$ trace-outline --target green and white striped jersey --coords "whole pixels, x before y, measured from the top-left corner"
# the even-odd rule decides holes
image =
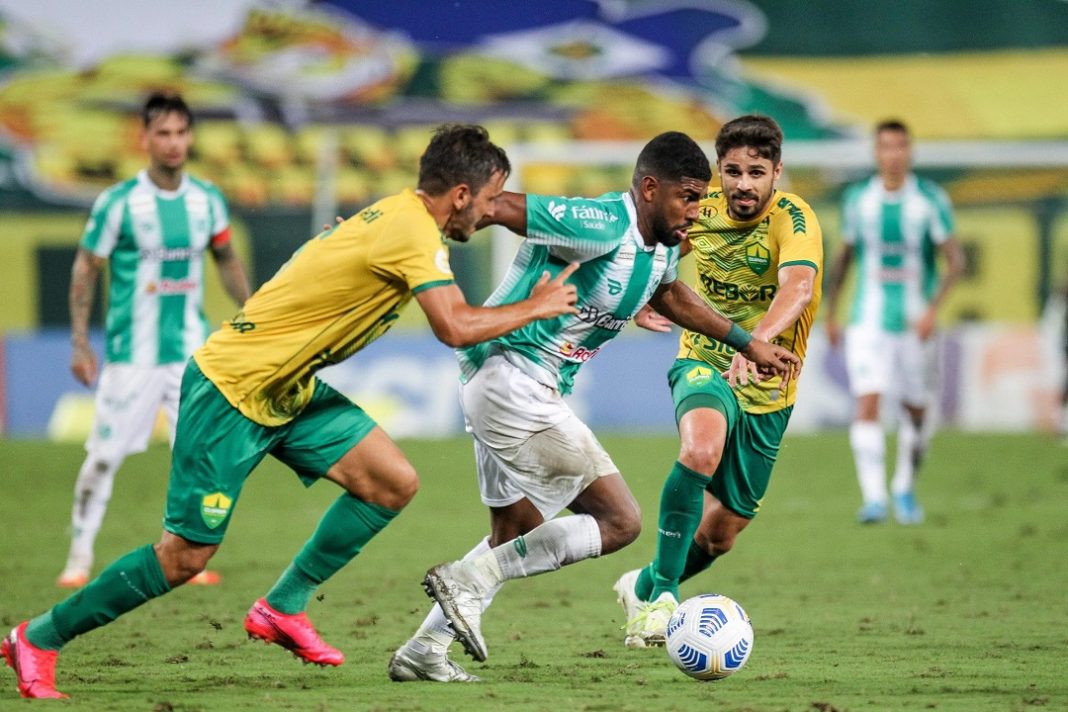
[[[106,361],[148,366],[185,361],[207,336],[208,326],[203,310],[204,254],[209,245],[220,246],[230,239],[228,211],[222,195],[214,185],[185,174],[177,191],[167,191],[155,186],[144,169],[137,176],[108,188],[97,198],[79,245],[109,262],[110,278],[106,324]]]
[[[579,313],[533,322],[514,332],[485,343],[457,350],[462,380],[467,381],[492,354],[502,354],[528,375],[564,394],[570,393],[578,368],[596,354],[604,343],[615,337],[661,285],[677,280],[679,249],[659,244],[648,248],[638,230],[636,211],[630,194],[616,192],[593,198],[568,198],[527,195],[527,238],[523,241],[503,281],[485,303],[490,306],[512,303],[526,298],[544,271],[554,276],[575,260],[582,265],[568,280],[577,287]]]
[[[929,181],[910,174],[900,189],[889,193],[884,187],[881,178],[877,175],[847,190],[843,205],[843,242],[853,246],[858,268],[850,319],[850,324],[864,324],[892,332],[903,332],[923,313],[937,288],[938,278],[936,267],[937,247],[953,235],[954,227],[950,202],[943,189]]]

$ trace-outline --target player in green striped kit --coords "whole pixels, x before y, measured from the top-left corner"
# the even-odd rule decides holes
[[[856,262],[857,277],[845,341],[845,352],[851,391],[857,402],[850,435],[863,502],[857,517],[863,524],[885,521],[888,508],[884,435],[880,421],[880,398],[894,392],[901,402],[895,470],[890,486],[896,520],[903,524],[920,524],[924,514],[914,495],[914,479],[929,437],[926,415],[934,367],[933,350],[937,309],[963,270],[964,256],[955,238],[950,203],[943,189],[911,172],[911,142],[907,126],[897,120],[881,122],[875,130],[875,152],[878,174],[846,190],[843,208],[843,245],[834,262],[828,288],[827,334],[832,347],[841,343],[841,331],[836,318],[837,301],[849,267]],[[946,268],[940,278],[935,265],[940,253]]]
[[[530,324],[510,334],[457,352],[461,368],[461,402],[468,431],[473,435],[480,493],[491,514],[491,533],[462,559],[429,570],[423,584],[437,602],[415,635],[393,654],[388,673],[396,681],[430,680],[444,682],[478,680],[447,658],[447,648],[456,637],[477,661],[488,656],[480,627],[482,612],[506,580],[545,573],[582,560],[613,552],[632,542],[640,530],[640,511],[618,469],[590,430],[563,400],[581,366],[618,334],[647,301],[686,328],[732,344],[764,368],[784,374],[800,361],[786,350],[755,338],[711,308],[677,279],[678,246],[697,217],[698,203],[712,174],[707,158],[689,136],[673,131],[652,139],[639,155],[630,191],[589,198],[567,198],[503,193],[492,220],[526,237],[505,277],[486,304],[507,304],[525,297],[544,270],[556,275],[572,261],[582,264],[568,281],[578,288],[577,314]],[[567,508],[571,516],[555,516]]]
[[[179,96],[153,94],[142,108],[143,146],[149,157],[149,165],[134,177],[106,189],[95,202],[75,257],[70,288],[72,371],[79,382],[91,387],[98,377],[97,358],[88,341],[89,316],[98,277],[105,264],[109,269],[109,282],[105,363],[96,393],[94,423],[86,445],[87,455],[75,483],[71,525],[72,540],[66,565],[56,582],[60,587],[79,588],[87,583],[93,559],[93,543],[103,521],[115,474],[127,455],[145,450],[160,407],[164,410],[173,444],[181,375],[188,358],[210,333],[203,309],[204,253],[211,253],[226,291],[240,306],[251,293],[243,266],[233,251],[227,205],[216,186],[185,173],[184,167],[192,141],[192,113]],[[215,583],[218,574],[204,572],[197,583]]]

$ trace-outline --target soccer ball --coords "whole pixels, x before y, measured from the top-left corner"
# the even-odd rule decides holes
[[[729,676],[743,667],[753,649],[754,635],[749,617],[741,606],[727,596],[715,594],[704,594],[682,601],[671,617],[666,628],[666,649],[670,658],[683,673],[698,680],[715,680]]]

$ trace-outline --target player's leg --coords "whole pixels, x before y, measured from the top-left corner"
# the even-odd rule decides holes
[[[491,535],[484,538],[461,559],[465,562],[469,562],[490,551],[492,547],[527,533],[545,521],[543,515],[509,479],[505,470],[497,462],[489,450],[475,438],[474,445],[477,477],[482,502],[489,507],[491,518]],[[474,682],[480,679],[468,673],[448,657],[448,648],[457,636],[439,604],[435,602],[417,632],[398,649],[390,659],[388,670],[390,678],[396,681]],[[487,609],[500,586],[487,589],[482,600],[482,612]]]
[[[181,390],[181,382],[186,367],[186,363],[176,363],[157,367],[158,379],[163,388],[160,403],[160,408],[164,415],[167,426],[168,443],[172,450],[175,446]],[[192,585],[215,585],[221,582],[221,576],[218,572],[203,568],[185,583]]]
[[[434,567],[428,572],[424,585],[442,608],[468,653],[478,660],[486,659],[486,647],[480,631],[481,603],[485,596],[508,580],[542,574],[582,560],[617,550],[635,539],[640,530],[640,514],[636,502],[611,461],[586,426],[573,416],[567,422],[530,436],[523,455],[508,464],[512,467],[522,467],[522,472],[513,469],[510,476],[523,483],[528,498],[547,518],[560,509],[560,502],[571,500],[581,513],[547,520],[527,533],[501,543],[469,562],[455,562]],[[579,495],[566,495],[585,482],[589,482]],[[563,497],[556,502],[545,499],[552,492]],[[538,468],[546,466],[551,470],[538,472]],[[542,488],[530,480],[539,480]]]
[[[652,563],[640,570],[625,573],[613,586],[628,622],[625,643],[628,647],[643,647],[661,642],[644,635],[647,629],[663,629],[658,621],[671,613],[678,602],[678,585],[693,536],[701,519],[705,490],[718,466],[730,431],[738,416],[737,401],[726,382],[705,362],[681,359],[674,363],[668,374],[680,436],[680,454],[665,480],[660,499],[656,555]]]
[[[423,582],[429,594],[437,600],[467,651],[477,660],[485,660],[486,650],[480,627],[483,596],[505,580],[540,574],[583,559],[623,546],[636,536],[640,525],[637,508],[616,467],[588,427],[577,418],[555,389],[543,386],[500,357],[491,357],[460,392],[468,427],[493,461],[495,470],[547,520],[526,534],[500,544],[470,562],[454,562],[431,568]],[[586,513],[552,519],[555,514],[573,502],[585,512],[596,505],[601,496],[612,503],[598,507],[596,516]],[[606,540],[602,543],[602,529],[597,517],[603,522]],[[519,501],[501,502],[502,507]],[[609,484],[598,480],[616,480]]]
[[[346,490],[324,513],[315,531],[268,593],[251,607],[244,626],[251,636],[282,645],[307,662],[325,665],[339,665],[345,660],[342,653],[322,641],[303,612],[318,587],[354,558],[375,535],[385,528],[414,495],[419,485],[415,470],[396,444],[358,407],[335,390],[320,382],[311,401],[297,418],[285,428],[286,434],[271,453],[292,467],[308,485],[324,476]]]
[[[927,407],[933,387],[935,368],[935,346],[933,340],[921,341],[916,334],[911,332],[902,338],[901,358],[903,366],[901,373],[902,406],[897,434],[897,455],[894,474],[890,484],[895,518],[899,523],[909,525],[922,523],[924,516],[923,508],[917,502],[915,492],[915,481],[926,451],[931,431]]]
[[[847,332],[845,353],[851,391],[855,398],[855,413],[849,432],[858,482],[862,497],[862,504],[857,516],[861,523],[877,523],[886,520],[888,499],[886,479],[886,450],[885,439],[880,420],[881,395],[887,391],[895,358],[896,342],[882,331],[861,327],[851,327]]]
[[[113,488],[114,477],[127,455],[145,451],[162,398],[164,385],[157,369],[136,367],[122,364],[106,364],[102,372],[95,397],[94,420],[86,445],[87,456],[80,469],[74,488],[74,498],[71,515],[71,541],[66,564],[56,583],[63,588],[79,588],[87,583],[92,565],[95,540],[102,525]]]
[[[182,404],[168,485],[165,530],[159,544],[142,546],[113,562],[83,589],[32,620],[15,628],[4,647],[5,656],[15,662],[22,696],[56,696],[53,682],[56,651],[75,637],[102,626],[158,596],[164,595],[202,570],[221,542],[245,477],[268,450],[262,430],[236,412],[192,363],[182,383]]]

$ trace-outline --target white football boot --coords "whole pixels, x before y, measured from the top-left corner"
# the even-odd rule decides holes
[[[638,634],[638,629],[631,630],[630,622],[638,617],[642,603],[635,593],[635,584],[642,569],[636,569],[625,573],[614,583],[613,588],[617,595],[617,601],[624,609],[624,619],[628,624],[624,626],[625,632],[624,646],[630,648],[641,648],[646,647],[644,642]]]
[[[671,593],[664,591],[655,601],[639,603],[639,612],[627,623],[627,647],[663,647],[666,642],[666,632],[668,621],[678,606],[678,601]]]
[[[406,643],[394,653],[389,662],[388,673],[391,680],[398,682],[421,681],[450,682],[480,682],[480,677],[468,673],[460,666],[450,659],[444,651],[438,652],[432,650],[424,654],[417,652]]]
[[[459,561],[432,567],[426,575],[422,584],[428,595],[437,601],[454,632],[468,654],[481,663],[487,659],[487,650],[480,628],[483,600],[489,589],[473,564],[463,561]]]

